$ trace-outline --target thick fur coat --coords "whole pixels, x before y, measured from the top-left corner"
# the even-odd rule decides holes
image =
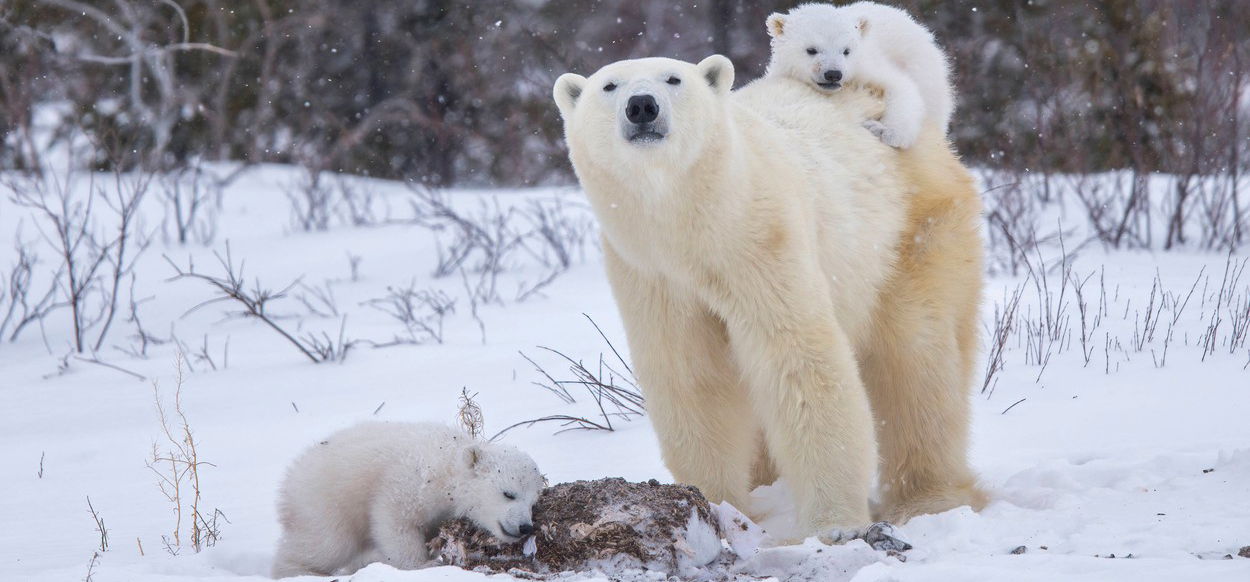
[[[347,575],[372,562],[384,562],[402,570],[425,566],[429,560],[426,542],[437,534],[438,527],[447,520],[466,517],[502,541],[515,541],[532,532],[531,510],[545,483],[532,459],[513,447],[479,442],[458,431],[440,424],[367,422],[342,430],[306,450],[290,467],[280,492],[279,513],[282,531],[273,571],[275,578],[300,575]]]
[[[885,109],[879,119],[866,120],[863,125],[888,144],[895,147],[912,147],[924,126],[931,125],[947,130],[955,103],[955,92],[950,80],[950,67],[946,56],[932,33],[903,10],[867,0],[839,7],[822,3],[803,4],[785,14],[773,13],[766,21],[771,40],[771,54],[767,75],[785,77],[809,83],[823,90],[836,91],[848,82],[876,86],[885,93]]]
[[[791,78],[769,78],[732,93],[733,67],[726,58],[714,55],[696,65],[668,59],[642,59],[611,64],[588,78],[566,73],[554,87],[574,168],[601,223],[607,270],[667,467],[679,481],[699,486],[709,498],[745,507],[750,488],[784,476],[794,490],[803,532],[815,534],[870,522],[869,491],[881,454],[883,494],[880,516],[896,519],[982,501],[966,463],[968,397],[980,280],[979,201],[971,180],[934,127],[908,152],[886,147],[861,125],[882,111],[878,95],[858,88],[830,94]]]

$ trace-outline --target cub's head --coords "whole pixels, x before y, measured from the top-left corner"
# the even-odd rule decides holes
[[[512,446],[489,444],[474,444],[467,448],[462,461],[467,465],[470,477],[460,484],[461,492],[455,496],[463,505],[462,514],[501,541],[514,542],[531,534],[534,530],[532,519],[532,508],[545,485],[545,480],[532,458]]]
[[[575,166],[587,163],[633,173],[645,168],[650,170],[660,163],[675,163],[679,168],[694,162],[718,127],[725,123],[724,111],[734,76],[733,64],[724,56],[713,55],[696,64],[665,58],[650,58],[621,61],[605,66],[588,78],[572,73],[563,74],[554,85],[553,95],[564,121],[566,137]]]
[[[869,27],[868,21],[861,18],[850,18],[833,6],[826,4],[803,4],[786,14],[772,13],[765,22],[771,39],[771,56],[767,74],[787,76],[801,81],[810,82],[823,89],[834,90],[841,88],[843,81],[855,78],[856,55],[861,41]]]

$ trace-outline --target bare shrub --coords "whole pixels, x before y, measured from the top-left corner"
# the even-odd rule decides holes
[[[997,374],[1005,367],[1004,356],[1007,345],[1017,319],[1017,313],[1020,301],[1024,291],[1025,282],[1016,287],[1002,304],[995,304],[993,320],[994,326],[989,335],[991,343],[981,393],[991,397],[998,380]]]
[[[523,353],[520,355],[532,364],[545,380],[536,381],[534,384],[554,394],[566,403],[576,403],[575,397],[568,387],[581,387],[594,400],[598,413],[596,417],[578,416],[559,414],[518,422],[496,433],[490,440],[494,441],[514,428],[531,426],[542,423],[559,423],[563,428],[556,433],[572,430],[589,430],[614,431],[613,419],[628,421],[645,414],[645,402],[630,368],[612,343],[590,317],[586,316],[608,346],[624,373],[617,370],[600,354],[596,365],[589,369],[581,360],[576,360],[557,350],[542,346],[538,348],[557,356],[567,364],[572,378],[560,381],[540,365]]]
[[[320,169],[316,167],[304,166],[303,172],[297,181],[282,190],[290,203],[291,220],[294,227],[304,231],[323,231],[328,229],[332,215],[332,193],[330,187],[324,183]]]
[[[404,287],[387,287],[387,296],[366,301],[365,305],[382,312],[400,322],[404,327],[405,331],[403,335],[396,335],[392,341],[379,345],[420,344],[430,342],[443,343],[443,327],[446,316],[455,312],[455,300],[443,291],[435,289],[417,290],[415,281]]]
[[[1085,295],[1085,287],[1094,274],[1093,272],[1082,278],[1074,277],[1069,269],[1066,283],[1072,287],[1079,316],[1079,333],[1080,345],[1085,366],[1089,366],[1094,350],[1093,339],[1102,321],[1103,312],[1098,307],[1102,304],[1095,304],[1091,313],[1090,304]],[[1105,280],[1100,276],[1100,281]]]
[[[189,262],[185,269],[165,255],[166,262],[175,270],[175,276],[169,280],[192,279],[202,281],[216,290],[216,296],[191,308],[190,312],[210,304],[227,301],[243,307],[238,315],[257,319],[275,332],[306,357],[314,363],[339,362],[343,360],[354,343],[345,338],[346,317],[343,318],[337,339],[325,333],[320,334],[310,333],[299,338],[276,323],[275,316],[267,310],[270,303],[284,298],[290,290],[300,283],[298,279],[280,290],[276,291],[263,287],[257,278],[250,289],[246,287],[244,265],[234,263],[229,244],[226,244],[226,256],[214,252],[224,276],[213,276],[197,272],[193,263]]]
[[[0,320],[0,338],[7,337],[10,342],[15,341],[29,324],[40,322],[61,305],[55,302],[57,287],[62,272],[58,271],[53,273],[46,292],[39,294],[33,289],[35,268],[39,261],[38,257],[30,248],[19,240],[15,244],[16,259],[4,281],[0,281],[0,306],[3,310],[3,316]]]
[[[458,210],[450,202],[446,192],[408,182],[414,222],[438,232],[449,231],[451,240],[445,247],[439,239],[437,265],[434,272],[435,277],[446,277],[466,267],[475,272],[489,274],[486,298],[491,301],[498,298],[495,283],[498,273],[504,269],[505,257],[521,245],[523,236],[513,225],[515,209],[502,207],[496,196],[487,201],[480,201],[475,213]],[[468,265],[475,258],[476,264]]]
[[[22,177],[10,185],[12,202],[33,212],[40,236],[57,252],[60,294],[71,313],[72,343],[77,352],[98,351],[106,339],[117,311],[122,279],[132,272],[136,258],[147,247],[149,240],[137,227],[137,211],[152,181],[152,175],[143,173],[127,175],[115,170],[108,188],[98,182],[97,174],[90,172],[84,194],[75,193],[77,179],[71,159],[65,173],[59,176],[54,172]],[[87,334],[99,325],[93,341]]]
[[[327,280],[320,286],[309,285],[301,281],[298,286],[302,291],[293,295],[308,311],[311,315],[324,318],[341,317],[331,281]]]
[[[132,343],[128,346],[114,346],[121,352],[135,358],[147,358],[149,346],[167,344],[169,340],[155,336],[145,328],[139,314],[139,309],[142,304],[151,299],[152,297],[138,298],[135,293],[136,277],[132,272],[129,290],[128,314],[126,321],[134,328],[134,333],[130,336]]]
[[[166,240],[173,240],[182,246],[192,242],[203,245],[211,244],[216,236],[222,195],[226,182],[218,179],[197,164],[187,166],[162,175],[160,192],[165,212],[162,227]]]

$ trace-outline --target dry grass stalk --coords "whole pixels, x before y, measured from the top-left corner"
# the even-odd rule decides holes
[[[479,438],[483,435],[484,429],[484,419],[482,411],[480,407],[475,400],[477,393],[469,394],[467,388],[462,388],[462,392],[458,412],[458,418],[460,425],[468,435],[475,439]]]
[[[153,443],[152,454],[146,466],[158,477],[158,487],[173,507],[174,525],[171,537],[162,536],[166,549],[175,555],[183,546],[183,531],[187,532],[192,550],[198,553],[203,547],[214,545],[220,536],[217,520],[225,516],[217,509],[207,518],[201,509],[202,491],[199,470],[201,466],[213,466],[212,463],[200,460],[196,441],[181,400],[184,379],[183,368],[184,355],[180,352],[177,356],[177,370],[172,417],[162,402],[158,382],[153,381],[154,399],[166,448],[162,451],[157,442]],[[189,523],[184,529],[184,516]]]

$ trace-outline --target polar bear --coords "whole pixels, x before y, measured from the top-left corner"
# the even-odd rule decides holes
[[[880,98],[861,88],[826,95],[806,83],[783,77],[768,78],[732,93],[733,67],[727,58],[715,54],[696,65],[660,57],[616,62],[589,76],[563,74],[553,86],[573,167],[600,222],[607,274],[626,329],[629,347],[666,465],[678,481],[698,486],[710,500],[746,507],[750,489],[784,476],[793,489],[801,534],[839,533],[870,522],[869,491],[882,452],[880,517],[900,521],[914,515],[984,502],[966,462],[969,389],[975,351],[980,281],[979,198],[970,177],[935,130],[926,132],[911,150],[893,150],[862,129],[860,120],[881,114]]]
[[[349,574],[370,563],[382,561],[403,570],[422,567],[428,560],[426,544],[445,520],[467,517],[500,540],[513,542],[533,532],[532,509],[545,483],[532,458],[511,446],[478,442],[458,431],[440,424],[367,422],[337,432],[300,455],[290,467],[280,493],[279,514],[283,531],[272,572],[276,578],[306,574],[329,575]]]
[[[881,119],[865,121],[864,126],[888,145],[904,148],[914,145],[923,124],[932,123],[946,132],[954,107],[954,96],[947,57],[930,31],[903,10],[873,2],[863,1],[840,7],[824,4],[803,4],[786,14],[774,13],[766,21],[772,49],[767,75],[782,75],[805,81],[827,90],[837,90],[846,82],[866,83],[880,88],[885,93],[886,107]]]

